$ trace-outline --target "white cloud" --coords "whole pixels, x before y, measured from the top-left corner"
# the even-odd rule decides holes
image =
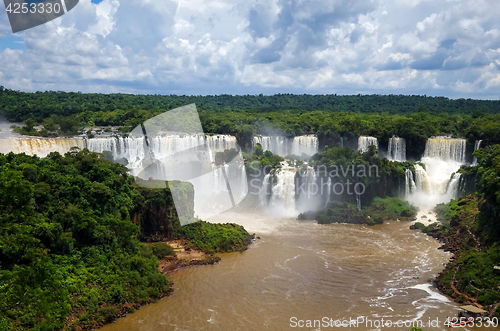
[[[432,94],[465,97],[497,94],[500,78],[500,24],[495,16],[500,10],[500,3],[486,0],[471,1],[371,0],[317,0],[313,1],[215,0],[105,0],[98,4],[82,0],[71,12],[56,20],[16,35],[23,37],[24,50],[3,49],[0,54],[2,84],[7,87],[25,90],[55,89],[106,92],[118,91],[131,92],[204,94],[209,93],[272,93],[277,90],[310,93],[356,93],[361,90],[370,93]],[[6,15],[2,14],[0,24],[0,38],[11,38],[6,21]]]

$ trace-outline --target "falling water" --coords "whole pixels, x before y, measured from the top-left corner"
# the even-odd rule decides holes
[[[437,137],[435,138],[429,138],[426,144],[425,152],[423,157],[430,158],[438,158],[444,161],[453,161],[457,162],[461,164],[465,164],[466,150],[466,139],[456,138]]]
[[[290,146],[289,139],[281,136],[255,136],[253,139],[255,145],[258,143],[260,143],[264,152],[267,150],[275,154],[283,157],[289,155]]]
[[[290,170],[280,169],[276,174],[277,179],[277,183],[272,188],[272,194],[270,204],[274,210],[283,215],[296,216],[297,214],[295,206],[295,170]]]
[[[363,153],[368,151],[368,147],[371,145],[377,146],[376,147],[378,151],[378,142],[377,138],[368,136],[360,136],[358,139],[358,150]]]
[[[0,152],[5,154],[10,152],[19,153],[25,153],[29,155],[36,155],[43,158],[52,152],[58,152],[62,154],[69,152],[72,147],[84,148],[84,140],[76,138],[12,138],[10,139],[2,139],[0,143]]]
[[[255,136],[253,139],[254,147],[257,143],[261,144],[263,151],[268,150],[274,154],[284,157],[293,154],[299,156],[303,156],[303,154],[308,157],[313,155],[318,152],[318,139],[316,135],[306,135],[302,136],[298,136],[291,139],[281,136]]]
[[[482,140],[476,140],[475,142],[474,151],[475,151],[480,148],[480,147]],[[473,156],[473,160],[472,164],[474,167],[477,163],[477,157],[475,156]]]
[[[419,164],[415,164],[415,184],[416,190],[410,194],[409,200],[416,205],[425,209],[432,209],[436,204],[448,202],[451,198],[456,197],[457,193],[459,178],[457,174],[453,175],[465,162],[465,155],[466,143],[465,139],[457,139],[442,137],[429,138],[427,142],[424,155],[421,161],[425,168]]]
[[[388,149],[388,153],[387,158],[390,160],[394,161],[405,162],[406,160],[406,142],[404,138],[394,137],[393,135],[393,137],[389,139]]]
[[[332,182],[330,177],[328,177],[327,184],[327,191],[325,203],[325,208],[330,201],[331,197],[331,186]]]
[[[415,182],[413,178],[413,174],[411,170],[410,169],[406,169],[405,172],[405,197],[407,200],[414,191],[415,191],[416,187],[416,186]]]
[[[259,207],[263,208],[268,206],[269,197],[271,193],[271,184],[272,186],[271,179],[272,179],[271,174],[266,174],[263,180],[263,181],[261,189],[260,189],[258,197],[259,197]]]
[[[428,175],[426,171],[421,165],[417,164],[415,164],[415,187],[417,192],[423,192],[426,194],[432,194],[433,190],[432,189],[432,185]]]
[[[461,174],[457,172],[453,174],[452,178],[449,183],[446,191],[446,195],[450,198],[448,199],[457,199],[458,192],[458,188],[460,180]]]
[[[318,151],[318,140],[317,136],[313,135],[306,135],[302,136],[294,137],[292,143],[292,154],[299,156],[301,156],[304,154],[309,157],[317,153]]]

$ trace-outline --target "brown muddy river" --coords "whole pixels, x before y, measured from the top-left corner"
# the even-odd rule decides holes
[[[243,253],[221,254],[222,260],[218,265],[193,267],[177,271],[171,275],[175,291],[171,296],[139,310],[104,327],[102,331],[213,330],[359,330],[410,330],[412,323],[418,323],[425,330],[450,330],[443,325],[447,317],[457,316],[457,305],[438,292],[429,281],[439,273],[451,255],[438,249],[440,245],[436,240],[416,231],[409,230],[409,223],[391,222],[372,227],[346,224],[318,225],[314,222],[301,222],[291,218],[267,218],[263,215],[227,213],[210,220],[241,223],[251,232],[261,237]],[[478,330],[496,329],[492,326],[473,329]]]

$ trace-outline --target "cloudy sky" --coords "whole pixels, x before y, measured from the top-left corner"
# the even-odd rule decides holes
[[[53,90],[92,92],[155,93],[166,94],[252,94],[297,93],[320,94],[326,93],[349,94],[422,94],[460,98],[500,99],[500,1],[496,0],[236,0],[81,0],[73,10],[56,20],[20,33],[12,34],[5,10],[0,15],[0,85],[24,91]]]

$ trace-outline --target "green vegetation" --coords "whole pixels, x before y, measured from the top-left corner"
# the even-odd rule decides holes
[[[343,194],[337,195],[338,199],[352,204],[356,203],[354,191],[354,184],[359,183],[363,185],[365,192],[360,196],[362,206],[370,205],[375,197],[395,197],[400,196],[404,193],[405,177],[405,169],[414,170],[413,164],[409,162],[393,162],[377,156],[375,146],[370,146],[368,152],[364,153],[359,153],[347,147],[342,148],[338,147],[329,148],[323,152],[313,156],[310,165],[317,167],[319,176],[331,176],[333,185],[340,183],[345,187]],[[348,193],[349,185],[351,194]]]
[[[170,281],[156,269],[160,259],[174,254],[173,248],[165,243],[142,244],[137,239],[140,229],[142,237],[148,237],[148,229],[163,228],[167,237],[193,239],[193,244],[209,252],[241,250],[245,249],[250,237],[242,227],[230,224],[222,225],[199,222],[186,227],[180,227],[169,188],[163,181],[142,181],[144,187],[139,187],[128,174],[124,165],[108,161],[100,154],[75,149],[63,156],[52,152],[45,158],[17,154],[0,155],[0,330],[31,330],[92,329],[110,321],[120,314],[133,311],[133,307],[166,295],[170,289]],[[186,204],[186,209],[192,207],[193,190],[190,183],[173,182],[185,191],[185,198],[192,201]],[[162,216],[152,215],[152,210]]]
[[[317,220],[319,224],[341,223],[360,224],[366,224],[370,225],[381,224],[386,220],[394,220],[398,219],[404,221],[413,219],[417,215],[417,210],[407,202],[395,197],[382,199],[383,198],[376,197],[370,206],[359,212],[355,205],[337,201],[332,201],[328,203],[327,207],[315,213],[311,212],[300,214],[298,220],[313,219]]]
[[[128,177],[124,166],[101,159],[94,153],[75,150],[64,157],[55,152],[42,159],[21,154],[0,155],[0,268],[0,318],[8,329],[58,330],[78,325],[85,328],[92,328],[114,316],[123,303],[142,303],[161,296],[169,289],[169,280],[156,270],[159,250],[153,251],[151,247],[144,247],[135,238],[139,228],[129,220],[135,209],[135,201],[142,197],[132,186],[132,179]]]
[[[242,226],[235,224],[213,224],[201,221],[181,227],[181,237],[188,239],[193,247],[210,253],[221,252],[244,251],[254,236],[249,234]]]

